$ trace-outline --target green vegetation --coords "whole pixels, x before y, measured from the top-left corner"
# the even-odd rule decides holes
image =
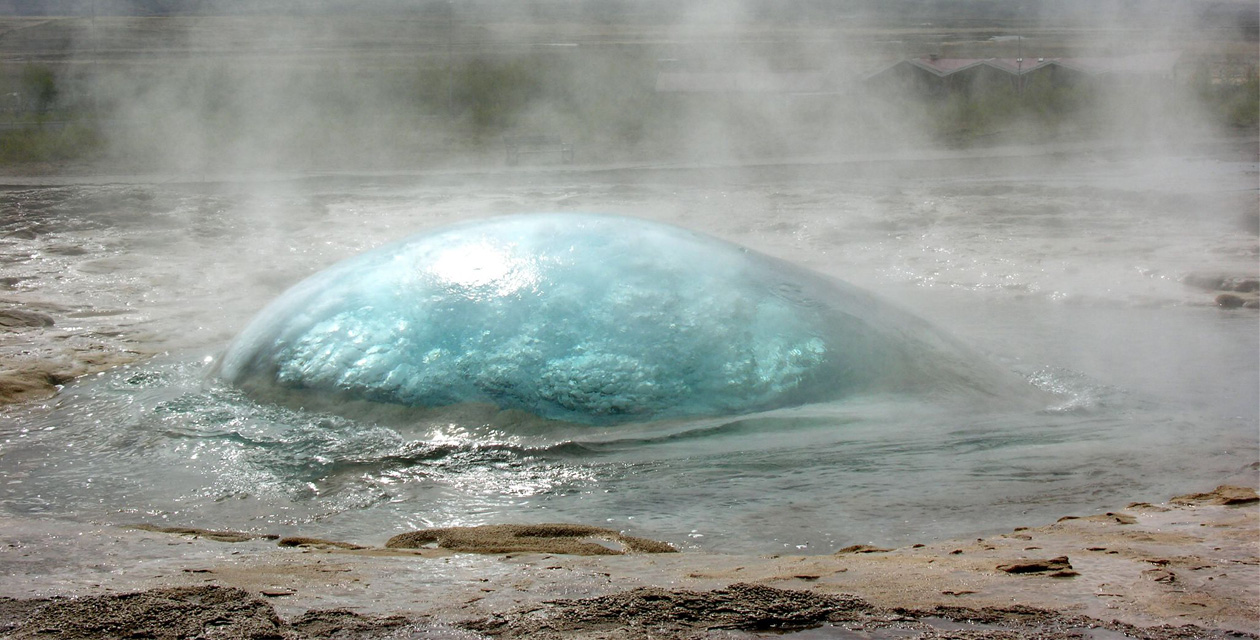
[[[637,143],[642,137],[655,97],[653,91],[655,71],[652,61],[635,55],[609,56],[582,56],[567,52],[510,57],[483,56],[456,62],[454,69],[434,67],[419,72],[416,97],[422,113],[450,115],[456,131],[483,142],[519,129],[555,129],[552,133],[580,140],[607,138]]]
[[[1041,142],[1049,140],[1137,136],[1141,139],[1192,134],[1224,127],[1255,128],[1260,124],[1260,83],[1253,74],[1249,79],[1210,83],[1195,79],[1188,83],[1161,78],[1128,78],[1104,82],[1096,79],[1060,82],[1048,76],[1027,78],[1022,88],[1013,82],[985,83],[962,90],[912,97],[905,93],[882,96],[888,112],[917,125],[932,138],[963,146],[991,138],[1014,142]]]
[[[1202,122],[1205,115],[1223,125],[1254,128],[1260,118],[1260,93],[1255,75],[1227,83],[1152,81],[1113,87],[1086,80],[1070,81],[1048,75],[1026,78],[1022,88],[1005,76],[980,77],[970,85],[933,93],[895,92],[876,98],[860,82],[841,83],[836,91],[813,94],[747,93],[656,93],[658,61],[647,48],[587,49],[567,48],[523,54],[507,51],[458,56],[437,55],[400,62],[348,63],[329,59],[307,64],[202,60],[143,66],[124,64],[103,67],[90,77],[66,77],[47,65],[0,66],[0,89],[22,95],[20,111],[9,105],[0,115],[0,163],[64,162],[91,158],[125,163],[138,170],[160,166],[169,170],[300,168],[383,168],[500,159],[504,135],[536,134],[560,137],[575,146],[583,162],[710,153],[749,157],[810,154],[932,140],[963,146],[991,140],[1038,142],[1068,137],[1182,130],[1181,122]]]
[[[944,97],[927,101],[923,106],[928,109],[929,129],[933,135],[964,142],[969,139],[1002,133],[1018,128],[1039,138],[1051,138],[1065,130],[1079,128],[1097,120],[1091,110],[1099,106],[1098,88],[1084,83],[1057,84],[1048,77],[1027,78],[1022,88],[1011,81],[974,90],[951,93]]]
[[[45,113],[49,111],[55,106],[59,93],[56,80],[52,69],[44,65],[28,64],[22,69],[19,90],[26,109],[38,113]]]
[[[99,152],[103,146],[103,139],[95,128],[81,119],[76,111],[64,105],[61,85],[52,67],[41,64],[24,64],[0,76],[0,90],[4,99],[0,105],[0,164],[59,162],[87,158]]]
[[[1244,128],[1252,128],[1260,126],[1260,76],[1253,71],[1248,78],[1232,82],[1224,82],[1216,84],[1201,83],[1199,87],[1199,94],[1202,101],[1221,122],[1231,127]]]
[[[103,141],[98,131],[93,127],[84,123],[74,123],[63,126],[42,125],[33,123],[25,127],[0,131],[0,164],[56,162],[86,159],[99,153],[103,147]]]

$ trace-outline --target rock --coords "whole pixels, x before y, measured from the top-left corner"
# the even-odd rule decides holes
[[[1020,562],[998,565],[997,569],[1008,573],[1017,574],[1072,571],[1073,568],[1067,556],[1061,556],[1051,559],[1028,559]],[[1063,575],[1077,575],[1074,571],[1070,574]]]
[[[416,636],[395,636],[386,632],[411,623],[407,618],[400,616],[392,616],[376,618],[358,614],[346,609],[334,609],[324,610],[316,609],[307,611],[301,616],[291,621],[288,626],[301,638],[359,638],[412,637]],[[428,637],[426,634],[418,637]]]
[[[69,638],[183,638],[204,637],[203,630],[214,629],[218,638],[282,638],[282,622],[271,607],[241,589],[212,586],[161,589],[131,594],[86,597],[52,602],[25,621],[11,637],[16,639],[54,637]]]
[[[1141,574],[1143,578],[1166,584],[1170,584],[1176,581],[1176,575],[1171,570],[1160,568],[1144,570]]]
[[[12,601],[0,613],[17,615],[7,616],[13,629],[3,637],[18,640],[45,638],[151,638],[157,640],[174,640],[178,638],[208,638],[228,640],[335,638],[350,640],[386,637],[392,631],[411,622],[398,616],[376,618],[339,609],[308,611],[291,622],[284,622],[269,604],[242,589],[214,586],[153,589],[149,591],[68,599],[48,599]],[[263,596],[276,597],[295,593],[286,589],[268,589],[261,592]]]
[[[1253,277],[1241,276],[1230,276],[1218,274],[1189,274],[1181,281],[1189,286],[1209,291],[1230,291],[1244,293],[1260,291],[1260,280]]]
[[[16,329],[49,327],[54,325],[54,319],[49,315],[37,312],[20,309],[1,309],[0,314],[0,329],[12,330]]]
[[[69,380],[69,377],[44,366],[36,364],[12,369],[0,370],[0,404],[6,404],[22,402],[50,397],[57,392],[57,386]]]
[[[326,540],[317,538],[295,536],[281,538],[277,544],[281,547],[312,547],[325,548],[330,547],[351,550],[357,550],[364,549],[367,547],[346,542]]]
[[[545,615],[539,616],[537,607],[497,615],[464,624],[467,628],[496,637],[657,637],[662,638],[711,637],[714,630],[770,631],[783,632],[817,627],[829,621],[848,619],[873,609],[866,601],[847,594],[818,594],[806,591],[786,590],[760,585],[737,583],[723,589],[705,592],[643,588],[606,596],[577,600],[552,601]],[[635,629],[638,634],[608,636],[587,634],[615,629]]]
[[[582,555],[621,555],[632,552],[643,553],[673,553],[678,551],[669,544],[642,538],[625,536],[616,531],[587,525],[553,524],[515,525],[510,524],[426,529],[397,535],[387,541],[386,548],[421,548],[436,546],[455,551],[492,554],[522,552]],[[608,546],[599,541],[613,543]]]
[[[1217,306],[1230,309],[1241,308],[1260,308],[1260,298],[1256,297],[1260,289],[1260,279],[1248,276],[1232,276],[1217,274],[1189,274],[1183,278],[1182,282],[1188,286],[1207,291],[1218,293],[1214,301]]]
[[[1162,512],[1166,512],[1170,509],[1146,502],[1134,502],[1129,504],[1125,507],[1128,509],[1137,509],[1145,511]]]
[[[273,540],[279,537],[273,534],[256,534],[233,531],[222,531],[188,527],[165,527],[144,523],[139,524],[127,525],[122,528],[152,532],[185,535],[217,541],[233,543],[257,539],[266,539]]]
[[[1260,500],[1260,496],[1253,488],[1226,485],[1222,485],[1210,492],[1190,494],[1174,497],[1169,501],[1174,504],[1185,505],[1236,505],[1253,503]]]
[[[833,555],[857,554],[876,553],[881,553],[893,551],[890,549],[881,548],[869,545],[860,544],[849,546],[836,551]]]
[[[33,346],[19,355],[0,353],[0,405],[38,400],[56,395],[59,387],[79,376],[107,370],[136,360],[142,355],[134,351],[113,349],[94,343],[86,347],[76,346],[54,350],[47,347],[47,340],[31,340]],[[28,355],[26,351],[35,351],[34,355]]]
[[[1240,296],[1229,293],[1223,293],[1215,297],[1216,305],[1226,309],[1241,308],[1246,302],[1246,300]]]
[[[1132,515],[1121,513],[1109,512],[1107,513],[1083,517],[1073,516],[1065,516],[1059,519],[1057,522],[1079,521],[1084,522],[1101,522],[1118,524],[1123,525],[1132,525],[1137,523],[1137,519]]]
[[[1260,291],[1260,280],[1249,278],[1239,279],[1234,281],[1232,290],[1238,292],[1255,292]]]

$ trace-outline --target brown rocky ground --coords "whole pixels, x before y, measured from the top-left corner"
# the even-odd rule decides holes
[[[1260,500],[1252,487],[1225,486],[1210,492],[1180,496],[1160,505],[1137,503],[1123,509],[966,541],[946,541],[889,550],[857,546],[826,556],[736,556],[702,553],[564,555],[550,551],[504,552],[490,543],[517,540],[527,528],[474,531],[490,554],[457,553],[443,548],[399,549],[314,539],[275,540],[275,536],[171,527],[91,528],[29,520],[3,522],[0,560],[7,577],[0,591],[0,637],[151,638],[476,637],[537,638],[744,638],[803,631],[801,638],[1253,638],[1260,611]],[[570,543],[576,534],[600,537],[602,529],[529,528],[528,532]]]
[[[609,529],[584,525],[559,524],[517,525],[508,524],[428,529],[396,535],[386,542],[386,548],[407,549],[424,548],[430,546],[456,551],[494,554],[528,552],[576,555],[623,555],[627,553],[674,553],[677,549],[665,543],[626,535]]]
[[[0,631],[11,630],[6,636],[15,640],[29,638],[250,638],[376,638],[410,622],[401,616],[382,618],[365,617],[345,610],[312,610],[290,621],[283,621],[270,605],[256,595],[235,588],[211,586],[154,589],[138,593],[65,599],[0,600]]]

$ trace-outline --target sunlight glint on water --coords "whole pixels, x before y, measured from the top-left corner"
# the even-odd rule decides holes
[[[723,551],[826,553],[853,543],[894,544],[1008,528],[1205,487],[1256,459],[1256,317],[1186,305],[1189,295],[1177,279],[1189,269],[1228,271],[1243,263],[1229,221],[1188,220],[1175,211],[1153,210],[1149,199],[1129,202],[1127,186],[1087,194],[1018,177],[1018,194],[1048,206],[1017,216],[1011,198],[991,199],[988,186],[834,186],[823,179],[761,184],[571,183],[562,175],[516,184],[408,187],[340,185],[247,198],[169,188],[76,187],[39,192],[58,231],[20,242],[35,257],[12,268],[44,286],[44,296],[77,301],[94,313],[58,325],[65,330],[116,330],[169,352],[164,356],[75,382],[44,404],[6,408],[0,421],[1,511],[114,523],[142,521],[311,535],[375,544],[406,528],[499,522],[571,521],[606,525],[678,544]],[[658,216],[848,279],[904,304],[1057,395],[1044,410],[996,411],[955,406],[927,398],[880,396],[725,419],[540,430],[485,416],[363,414],[356,418],[257,403],[207,378],[208,364],[256,310],[293,282],[347,255],[453,220],[507,212],[549,210],[574,199],[583,209]],[[117,208],[67,207],[66,200],[95,198]],[[88,254],[48,252],[49,246],[84,246]]]
[[[1182,481],[1232,471],[1238,460],[1217,450],[1226,440],[1199,447],[1180,439],[1202,425],[1155,405],[1042,372],[1041,382],[1075,388],[1070,410],[997,414],[972,413],[899,398],[878,398],[715,421],[694,421],[666,426],[636,425],[569,432],[566,437],[518,436],[482,425],[416,424],[394,427],[253,403],[232,390],[204,382],[201,363],[166,362],[116,372],[79,386],[49,410],[30,411],[29,432],[8,443],[7,463],[23,484],[8,484],[0,500],[11,511],[117,522],[158,519],[190,526],[305,531],[371,541],[403,528],[517,521],[597,522],[714,549],[762,552],[784,548],[822,552],[857,541],[889,544],[1008,526],[1138,496],[1156,499]]]

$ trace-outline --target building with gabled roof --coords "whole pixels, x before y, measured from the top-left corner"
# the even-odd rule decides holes
[[[1115,83],[1156,79],[1176,79],[1181,57],[1179,52],[1158,52],[1115,57],[1047,58],[944,58],[937,56],[926,56],[897,61],[866,74],[863,78],[867,84],[906,89],[930,94],[969,91],[989,85],[1006,83],[1016,87],[1028,78],[1047,76],[1059,84],[1102,78]]]

